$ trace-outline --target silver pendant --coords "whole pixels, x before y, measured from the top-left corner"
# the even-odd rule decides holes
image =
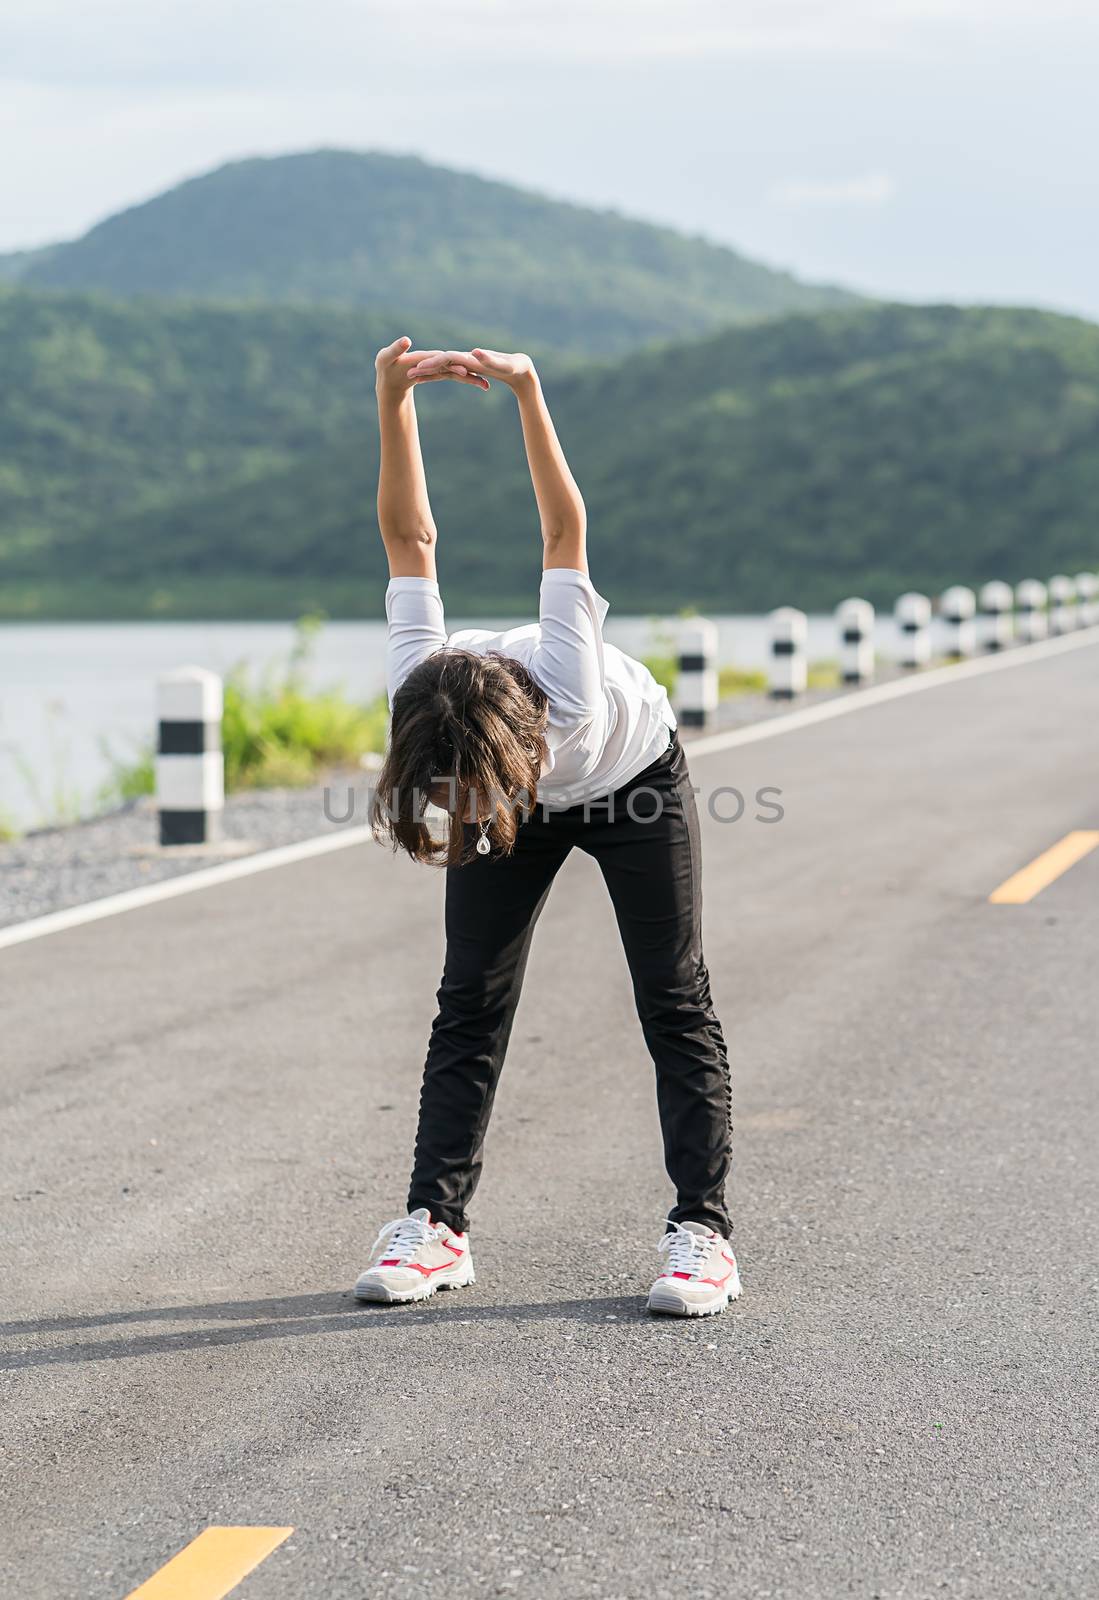
[[[477,854],[485,855],[489,854],[491,849],[490,842],[486,834],[482,833],[477,842],[476,847]]]

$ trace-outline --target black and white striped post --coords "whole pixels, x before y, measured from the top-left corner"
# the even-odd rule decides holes
[[[807,685],[806,649],[808,630],[807,616],[795,607],[780,607],[769,614],[770,649],[769,692],[772,698],[791,699],[804,692]]]
[[[156,798],[159,817],[159,843],[164,847],[212,843],[220,839],[224,794],[224,765],[221,734],[223,703],[222,679],[215,673],[198,667],[187,666],[160,676],[157,681],[157,715]]]
[[[997,579],[984,584],[979,592],[979,607],[981,619],[981,642],[985,651],[998,651],[1010,645],[1012,638],[1012,613],[1014,605],[1014,594],[1010,585]]]
[[[714,721],[718,704],[718,632],[716,624],[703,618],[691,617],[680,620],[677,630],[677,669],[674,710],[678,721],[684,728],[707,728]]]
[[[840,669],[842,681],[850,686],[864,684],[873,681],[875,666],[875,655],[873,639],[875,620],[874,606],[862,599],[853,597],[840,602],[835,614],[839,637]]]
[[[1072,631],[1076,625],[1076,587],[1072,578],[1064,574],[1057,574],[1049,579],[1048,590],[1050,604],[1049,615],[1049,628],[1052,635],[1060,635]]]
[[[974,620],[976,609],[976,597],[970,588],[960,585],[956,585],[947,589],[940,598],[939,607],[941,615],[948,628],[947,653],[954,660],[970,657],[976,652],[976,629]]]
[[[1093,572],[1083,572],[1076,575],[1075,580],[1076,592],[1079,603],[1078,614],[1080,627],[1091,627],[1099,624],[1099,575]]]
[[[1035,578],[1020,581],[1015,590],[1016,612],[1016,636],[1021,643],[1031,643],[1046,638],[1048,630],[1048,622],[1046,609],[1048,596],[1046,586]]]
[[[895,604],[895,622],[900,634],[899,665],[908,669],[915,669],[928,664],[931,654],[930,626],[931,612],[931,602],[926,595],[916,592],[907,592],[899,597]]]

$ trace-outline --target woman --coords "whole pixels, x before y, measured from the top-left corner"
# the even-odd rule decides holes
[[[474,1281],[465,1213],[480,1174],[485,1133],[519,995],[533,929],[556,874],[574,845],[595,857],[610,892],[633,981],[637,1010],[655,1067],[666,1165],[678,1196],[659,1246],[667,1259],[647,1301],[652,1311],[692,1317],[721,1311],[740,1291],[724,1196],[730,1144],[730,1080],[725,1044],[712,1004],[701,942],[699,833],[693,793],[667,696],[644,666],[602,641],[606,605],[587,577],[585,512],[529,357],[488,352],[413,352],[403,337],[378,353],[376,365],[381,447],[378,516],[392,577],[387,593],[390,742],[375,801],[375,829],[416,860],[446,863],[446,960],[426,1062],[407,1215],[384,1226],[354,1291],[360,1300],[411,1301]],[[435,566],[435,535],[418,436],[413,389],[423,382],[454,381],[486,390],[493,379],[511,389],[517,401],[545,547],[539,624],[496,635],[477,629],[447,637]],[[433,834],[423,811],[428,798],[450,813],[446,838]]]

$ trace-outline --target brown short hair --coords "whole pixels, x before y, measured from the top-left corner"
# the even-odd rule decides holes
[[[412,670],[393,697],[389,744],[374,796],[372,823],[376,838],[386,838],[418,862],[456,865],[470,857],[479,831],[473,821],[487,822],[487,835],[494,849],[507,854],[513,848],[522,812],[533,808],[544,755],[549,700],[520,662],[498,653],[481,654],[460,649],[440,649]],[[432,787],[446,781],[454,799],[447,836],[440,839],[430,831],[423,813]]]

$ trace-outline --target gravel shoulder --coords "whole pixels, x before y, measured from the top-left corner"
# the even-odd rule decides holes
[[[243,791],[227,797],[223,817],[223,844],[206,849],[162,850],[157,846],[157,814],[154,799],[145,797],[98,817],[65,826],[30,833],[0,847],[0,928],[211,866],[217,862],[298,842],[367,819],[370,772],[357,769],[330,772],[322,783],[303,788]]]

